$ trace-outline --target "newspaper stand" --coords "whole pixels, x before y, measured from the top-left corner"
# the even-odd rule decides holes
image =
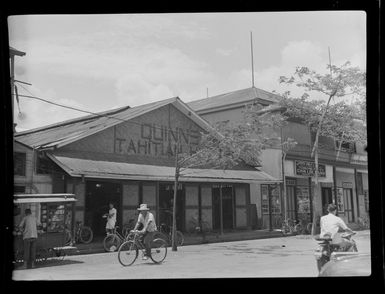
[[[14,194],[14,224],[15,228],[14,233],[14,263],[23,262],[23,252],[24,250],[22,232],[18,231],[18,226],[24,214],[25,208],[30,208],[32,212],[42,225],[38,230],[38,235],[36,247],[36,262],[44,261],[50,258],[61,260],[65,257],[67,250],[77,249],[72,246],[67,246],[69,233],[73,231],[73,223],[75,194]]]

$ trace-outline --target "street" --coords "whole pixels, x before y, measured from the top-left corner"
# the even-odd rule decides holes
[[[143,261],[140,256],[132,266],[124,267],[118,262],[117,253],[107,253],[71,256],[67,256],[63,261],[48,262],[34,269],[22,270],[14,270],[13,275],[13,280],[88,280],[96,279],[100,280],[117,279],[190,278],[222,278],[245,277],[314,277],[318,276],[314,254],[317,243],[310,235],[295,236],[244,241],[204,244],[179,247],[175,253],[169,246],[167,256],[164,262],[159,265],[154,264],[151,260]],[[359,252],[370,252],[370,231],[359,231],[355,237]]]

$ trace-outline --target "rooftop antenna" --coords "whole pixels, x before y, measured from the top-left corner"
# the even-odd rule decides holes
[[[254,69],[253,54],[253,46],[252,33],[250,30],[250,34],[251,48],[251,58],[252,74],[252,86],[254,89]]]

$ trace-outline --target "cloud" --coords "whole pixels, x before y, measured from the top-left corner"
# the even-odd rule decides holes
[[[217,47],[216,51],[219,55],[224,56],[226,57],[231,55],[233,51],[232,49],[218,48]]]
[[[275,91],[279,93],[283,93],[286,91],[290,91],[293,97],[300,97],[305,91],[293,85],[289,86],[284,84],[280,84],[278,80],[280,76],[286,76],[290,77],[294,72],[297,66],[305,66],[320,73],[325,73],[327,70],[326,66],[329,61],[328,56],[327,48],[323,49],[318,45],[309,41],[304,40],[300,41],[290,41],[281,51],[281,58],[278,64],[267,68],[255,71],[255,87],[271,92]],[[230,79],[234,81],[237,89],[251,87],[251,69],[241,69],[231,75]],[[363,63],[362,53],[358,53],[351,57],[352,64],[359,65]],[[313,91],[309,99],[326,99],[325,95]],[[341,65],[348,60],[336,60],[333,64]]]

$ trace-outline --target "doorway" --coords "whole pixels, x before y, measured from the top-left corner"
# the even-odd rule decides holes
[[[324,215],[328,214],[327,207],[328,209],[328,205],[333,203],[332,194],[332,188],[330,187],[322,187],[321,191],[322,197],[322,203],[323,215]]]
[[[345,206],[345,215],[347,215],[349,223],[354,222],[353,202],[353,198],[352,189],[348,188],[349,189],[344,188],[343,190],[343,194]]]
[[[106,232],[105,228],[106,224],[106,219],[102,217],[105,213],[108,213],[109,209],[109,204],[111,201],[114,205],[114,207],[117,211],[117,221],[116,225],[122,226],[122,209],[121,204],[122,192],[121,184],[119,183],[98,181],[87,181],[86,184],[85,215],[85,225],[90,226],[93,231],[95,237],[105,236]]]
[[[213,205],[213,230],[220,230],[221,226],[221,215],[222,215],[223,225],[223,230],[230,230],[234,228],[234,204],[233,189],[232,185],[214,185],[212,189]],[[220,199],[221,197],[220,193],[222,193],[222,213],[221,212],[221,204]]]
[[[173,212],[174,187],[174,184],[165,184],[161,183],[159,186],[159,225],[163,223],[168,227],[172,226]],[[180,182],[178,186],[176,205],[176,226],[178,231],[184,231],[184,222],[185,192],[184,187]]]

